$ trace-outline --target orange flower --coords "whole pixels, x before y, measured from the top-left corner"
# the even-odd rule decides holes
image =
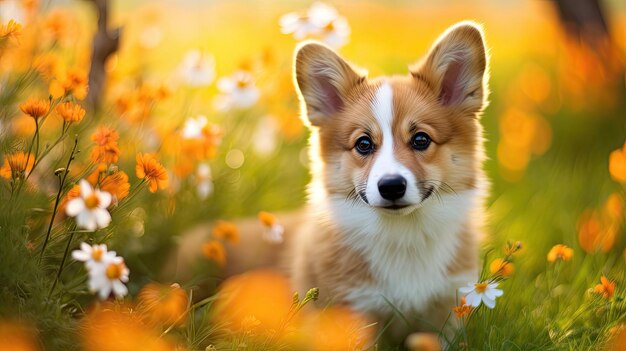
[[[359,350],[366,349],[369,344],[373,341],[373,328],[368,320],[363,316],[345,307],[332,307],[312,312],[308,317],[301,332],[307,340],[307,349],[318,351],[335,350]]]
[[[619,182],[626,182],[626,141],[622,148],[615,150],[610,153],[609,160],[609,170],[611,177],[615,180]]]
[[[613,281],[609,281],[605,276],[601,276],[601,284],[596,285],[594,288],[594,292],[598,293],[603,295],[604,298],[609,299],[613,297],[615,288],[615,284]]]
[[[92,151],[90,157],[94,163],[114,163],[118,161],[120,151],[117,142],[119,139],[119,134],[113,129],[106,127],[100,127],[90,138],[96,143],[96,147]]]
[[[16,37],[20,35],[21,29],[23,27],[12,19],[5,25],[0,25],[0,37],[7,38]]]
[[[108,192],[113,196],[116,201],[114,203],[123,199],[128,196],[130,188],[129,177],[125,172],[121,171],[117,171],[110,174],[105,175],[100,181],[100,190]]]
[[[218,324],[237,326],[250,325],[250,316],[254,316],[256,321],[253,323],[258,325],[256,332],[264,336],[282,336],[275,333],[282,332],[281,328],[290,310],[293,294],[289,282],[285,276],[277,272],[269,270],[256,270],[231,277],[221,285],[218,296],[227,297],[216,300],[214,311]]]
[[[261,211],[258,213],[258,217],[261,222],[264,226],[269,227],[273,226],[277,221],[276,216],[271,213],[265,211]]]
[[[13,178],[14,179],[22,178],[28,173],[32,170],[34,163],[34,157],[29,154],[22,152],[17,152],[12,154],[6,155],[6,157],[3,165],[0,169],[0,176],[9,179]]]
[[[511,275],[515,270],[514,266],[512,262],[507,262],[500,258],[493,260],[491,264],[490,265],[490,269],[491,273],[495,275],[507,277]]]
[[[33,65],[36,71],[47,81],[51,80],[56,72],[60,69],[61,65],[60,59],[57,55],[50,53],[44,53],[36,58]]]
[[[548,261],[550,262],[554,262],[558,260],[561,260],[566,261],[570,260],[573,255],[573,250],[567,246],[562,244],[556,244],[550,251],[547,256]]]
[[[157,333],[143,323],[138,314],[133,314],[131,309],[125,310],[118,306],[106,304],[88,313],[87,316],[82,319],[81,324],[82,349],[86,351],[102,351],[115,350],[124,351],[141,350],[164,351],[172,351],[176,350],[175,346],[169,343]]]
[[[613,221],[606,215],[598,211],[588,210],[582,214],[578,223],[578,233],[579,243],[582,249],[588,253],[594,253],[598,251],[607,252],[613,247],[619,224],[619,222]]]
[[[50,108],[50,100],[38,100],[33,98],[29,98],[26,102],[20,104],[20,110],[27,115],[32,116],[35,120],[47,114]]]
[[[57,10],[52,10],[48,15],[44,22],[45,33],[51,35],[54,40],[59,40],[63,38],[68,31],[69,18],[69,14],[65,11]]]
[[[466,315],[467,315],[471,312],[472,308],[470,305],[466,304],[466,300],[465,296],[462,296],[459,305],[454,307],[453,310],[457,318],[461,318]]]
[[[37,338],[37,333],[36,329],[27,326],[15,321],[4,320],[0,322],[0,350],[15,351],[35,351],[40,350],[39,344]]]
[[[146,180],[149,184],[149,188],[150,192],[156,192],[158,188],[163,189],[168,186],[168,175],[163,165],[158,162],[154,155],[150,154],[143,154],[139,153],[136,157],[137,164],[136,167],[136,174],[138,178]]]
[[[72,68],[61,74],[57,77],[58,78],[51,81],[49,88],[49,93],[55,98],[59,98],[68,94],[72,94],[76,99],[82,100],[86,97],[88,89],[87,74],[85,70],[76,68]]]
[[[183,324],[186,318],[186,313],[188,301],[187,295],[183,289],[177,284],[173,284],[169,286],[156,283],[149,283],[140,290],[138,297],[138,303],[137,308],[145,315],[145,319],[151,324],[168,326],[172,324],[178,325]]]
[[[80,105],[69,102],[65,102],[58,105],[55,109],[55,111],[65,122],[70,123],[76,122],[77,123],[81,121],[85,115],[85,111]]]
[[[210,240],[202,245],[201,249],[204,256],[208,259],[214,261],[220,265],[220,266],[224,266],[226,262],[226,252],[223,246],[219,241],[215,240]]]
[[[439,341],[437,334],[433,333],[428,333],[421,332],[415,333],[409,335],[405,341],[405,345],[409,351],[441,351],[442,347]]]
[[[237,227],[234,223],[220,220],[218,220],[212,231],[213,237],[217,239],[223,239],[231,243],[236,244],[240,242],[240,236],[239,231]]]

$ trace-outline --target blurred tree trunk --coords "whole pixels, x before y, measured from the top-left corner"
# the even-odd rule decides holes
[[[99,109],[103,95],[103,91],[106,79],[105,64],[107,59],[118,50],[121,28],[116,28],[109,31],[107,27],[109,11],[109,0],[88,0],[94,3],[96,7],[98,18],[98,22],[97,31],[93,40],[91,63],[89,74],[89,89],[87,97],[87,103],[92,110]]]
[[[592,47],[596,46],[601,39],[605,39],[610,37],[607,22],[600,0],[555,0],[555,2],[561,22],[569,36],[585,42]]]

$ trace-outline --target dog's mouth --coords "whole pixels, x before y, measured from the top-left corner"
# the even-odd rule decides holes
[[[383,206],[384,209],[393,210],[400,210],[406,208],[410,206],[409,204],[394,204],[387,206]]]

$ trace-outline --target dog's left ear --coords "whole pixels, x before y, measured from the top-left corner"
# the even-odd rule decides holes
[[[414,78],[427,82],[437,95],[440,103],[445,106],[456,107],[467,113],[476,113],[486,106],[488,92],[487,79],[488,81],[487,58],[482,30],[478,24],[471,22],[460,22],[447,30],[438,38],[425,59],[409,68]]]

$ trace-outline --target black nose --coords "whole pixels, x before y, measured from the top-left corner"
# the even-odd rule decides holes
[[[378,188],[381,195],[384,199],[391,200],[396,200],[402,198],[405,193],[406,189],[406,179],[399,175],[385,175],[379,180],[378,184]]]

